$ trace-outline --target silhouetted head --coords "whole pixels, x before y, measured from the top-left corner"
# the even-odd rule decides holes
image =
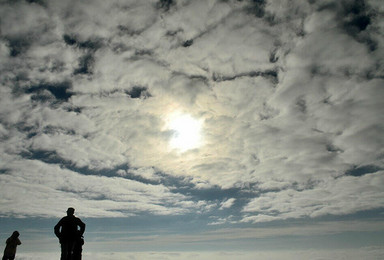
[[[18,235],[20,235],[18,231],[14,231],[12,235],[12,237],[16,238],[20,236]]]
[[[70,208],[67,209],[67,215],[70,216],[74,215],[75,209],[70,207]]]

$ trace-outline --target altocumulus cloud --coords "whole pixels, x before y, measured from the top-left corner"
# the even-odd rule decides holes
[[[219,212],[218,221],[259,222],[292,218],[315,217],[331,214],[340,215],[384,207],[383,90],[383,4],[379,1],[80,1],[20,1],[1,2],[0,75],[0,145],[1,216],[54,216],[69,204],[82,208],[82,215],[89,217],[118,217],[149,213],[156,215],[174,215],[195,212]],[[165,128],[167,118],[174,110],[202,120],[203,146],[181,153],[168,148],[173,132]],[[235,216],[227,213],[234,208],[238,209]]]

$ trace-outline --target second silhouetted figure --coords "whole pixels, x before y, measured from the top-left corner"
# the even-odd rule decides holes
[[[80,260],[81,258],[82,244],[84,243],[82,237],[85,230],[85,224],[78,218],[74,216],[75,208],[68,208],[67,212],[67,216],[63,217],[57,224],[54,228],[54,233],[59,239],[61,246],[61,260]]]

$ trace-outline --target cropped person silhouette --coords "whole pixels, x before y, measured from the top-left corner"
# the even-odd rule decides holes
[[[61,245],[61,260],[81,260],[82,245],[84,244],[83,235],[85,231],[85,224],[78,218],[74,216],[75,208],[68,208],[67,212],[67,216],[64,217],[55,225],[54,230],[55,235],[59,238],[59,241]]]
[[[15,258],[16,253],[16,249],[18,245],[21,245],[21,243],[18,237],[20,235],[18,231],[14,231],[12,235],[6,240],[6,246],[4,252],[4,254],[2,260],[14,260]]]

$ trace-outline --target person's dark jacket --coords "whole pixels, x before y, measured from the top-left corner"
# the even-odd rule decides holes
[[[78,218],[72,215],[73,216],[66,216],[61,219],[54,228],[54,232],[57,237],[59,238],[60,242],[68,240],[73,240],[77,238],[82,236],[85,230],[85,224]],[[78,227],[80,227],[80,230],[78,230]]]

